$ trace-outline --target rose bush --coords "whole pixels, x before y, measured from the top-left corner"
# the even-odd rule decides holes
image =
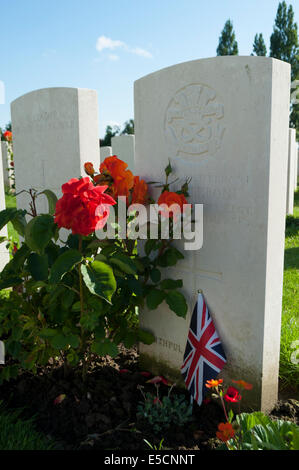
[[[137,241],[118,236],[114,239],[97,239],[95,231],[110,224],[108,214],[116,205],[116,196],[123,196],[128,204],[132,202],[151,202],[148,184],[130,172],[124,162],[114,156],[104,160],[97,174],[90,162],[85,164],[85,170],[88,176],[80,179],[72,178],[62,186],[63,196],[58,200],[51,191],[46,190],[40,193],[30,189],[31,202],[28,211],[9,209],[0,212],[0,229],[10,221],[24,240],[0,275],[0,289],[5,297],[0,306],[0,338],[5,341],[6,351],[13,361],[0,368],[0,380],[7,380],[16,375],[19,367],[36,372],[39,365],[46,365],[50,358],[61,358],[67,373],[68,368],[80,364],[84,378],[93,355],[117,355],[120,342],[129,347],[139,341],[150,344],[154,339],[152,334],[139,328],[138,319],[138,308],[146,306],[150,309],[156,309],[164,300],[175,314],[185,318],[187,305],[181,290],[183,286],[182,280],[163,278],[162,268],[175,265],[184,255],[172,245],[172,240],[148,239],[145,243],[143,255],[137,252]],[[36,208],[36,197],[47,197],[50,211],[46,214],[38,214]],[[160,184],[162,192],[170,190],[167,179],[172,170],[169,164],[166,170],[166,184]],[[177,192],[180,200],[188,195],[186,181]],[[63,242],[61,229],[68,229],[73,232]],[[135,214],[128,214],[127,221],[134,219]]]

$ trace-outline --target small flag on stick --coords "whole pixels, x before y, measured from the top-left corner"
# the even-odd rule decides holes
[[[184,361],[181,370],[187,388],[197,403],[201,405],[206,392],[205,384],[207,380],[215,379],[226,363],[226,357],[220,340],[210,315],[202,293],[199,293],[197,302],[194,309],[191,319],[186,347],[184,357]]]

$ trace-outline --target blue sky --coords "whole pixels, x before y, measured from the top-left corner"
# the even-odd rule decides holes
[[[104,135],[106,124],[117,123],[122,124],[133,116],[133,84],[136,79],[167,66],[194,59],[215,56],[220,33],[228,17],[233,21],[240,55],[251,55],[254,34],[262,32],[268,48],[279,0],[115,0],[111,2],[99,0],[16,0],[12,2],[0,0],[1,21],[0,32],[1,55],[0,66],[0,79],[5,85],[5,104],[0,104],[0,126],[4,126],[10,119],[10,102],[29,91],[46,87],[64,86],[97,89],[99,101],[100,137]],[[290,1],[286,4],[293,4],[296,20],[299,24],[299,1]]]

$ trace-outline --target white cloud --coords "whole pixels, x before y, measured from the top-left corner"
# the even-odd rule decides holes
[[[112,54],[108,55],[109,60],[114,61],[115,61],[119,60],[119,56],[115,54]]]
[[[145,58],[151,58],[154,56],[150,52],[146,50],[139,47],[135,47],[133,48],[129,46],[124,42],[119,40],[114,40],[103,35],[97,39],[96,48],[99,52],[101,52],[106,49],[114,50],[117,49],[122,49],[129,53],[144,57]],[[111,54],[107,57],[111,60],[118,60],[120,57],[115,54]]]
[[[112,39],[105,36],[100,36],[97,41],[96,48],[99,52],[100,52],[105,49],[109,49],[113,50],[117,48],[119,48],[126,47],[125,43],[121,41],[117,40],[112,40]]]
[[[152,54],[144,49],[137,47],[135,48],[130,50],[130,52],[137,55],[142,56],[146,58],[151,58],[153,57]]]

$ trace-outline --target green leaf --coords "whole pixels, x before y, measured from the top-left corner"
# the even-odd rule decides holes
[[[61,350],[65,349],[68,344],[67,337],[62,333],[58,333],[54,336],[50,337],[50,342],[53,348],[58,349],[56,350]]]
[[[49,215],[44,214],[33,218],[27,225],[25,229],[25,240],[27,245],[34,251],[38,252],[39,254],[43,254],[46,247],[50,241],[53,235],[53,230],[54,222],[53,217]]]
[[[105,263],[100,261],[94,261],[93,263],[87,266],[85,265],[81,265],[81,270],[84,282],[91,293],[98,296],[111,303],[112,296],[116,289],[116,281],[111,267]]]
[[[112,342],[108,339],[103,339],[105,340],[95,341],[93,342],[91,347],[91,351],[96,354],[100,356],[104,356],[109,355],[109,356],[114,357],[118,354],[118,348],[116,344]]]
[[[72,306],[72,309],[71,310],[75,312],[77,312],[81,310],[81,305],[80,301],[75,302]]]
[[[150,272],[149,274],[151,279],[153,283],[157,283],[159,282],[161,278],[161,274],[160,270],[156,269],[158,268],[153,268]]]
[[[164,290],[170,290],[180,288],[184,287],[183,286],[183,282],[182,280],[164,279],[160,284],[160,288]]]
[[[37,281],[43,281],[47,279],[48,277],[48,259],[47,255],[40,255],[36,253],[31,253],[28,259],[27,266],[30,273],[33,278]]]
[[[72,269],[76,265],[81,262],[82,256],[80,252],[74,249],[69,249],[59,256],[55,261],[51,269],[50,273],[49,284],[56,284],[62,279],[64,275]]]
[[[113,255],[109,260],[111,264],[118,266],[121,270],[127,274],[132,274],[132,275],[137,273],[137,269],[135,263],[127,256],[122,254],[116,253],[118,254]]]
[[[17,233],[23,237],[24,237],[25,233],[25,229],[27,224],[25,216],[26,212],[27,211],[19,210],[18,210],[11,222],[14,228],[17,232]]]
[[[152,344],[155,340],[155,336],[150,332],[142,329],[139,329],[138,332],[138,337],[139,341],[143,343],[148,345]]]
[[[184,295],[181,293],[176,291],[172,291],[166,294],[166,301],[170,309],[180,317],[181,317],[185,318],[187,313],[188,308]]]
[[[169,163],[165,169],[165,173],[167,177],[168,176],[172,173],[172,168],[170,162]]]
[[[165,293],[158,289],[154,288],[150,290],[146,297],[146,302],[149,309],[152,310],[156,309],[163,301],[165,298]]]
[[[45,190],[40,194],[44,194],[47,197],[49,210],[48,211],[50,215],[54,215],[57,201],[58,201],[57,197],[54,192],[53,192],[50,190]]]
[[[152,239],[148,239],[145,244],[144,251],[145,249],[145,253],[148,257],[151,252],[152,251],[157,249],[157,246],[158,240]]]
[[[0,212],[0,230],[10,221],[15,217],[18,211],[16,208],[8,208]]]
[[[172,266],[176,265],[177,261],[184,258],[184,257],[180,251],[173,247],[167,249],[159,259],[158,258],[157,264],[163,267]]]
[[[22,279],[16,276],[11,276],[0,280],[0,290],[8,288],[19,285],[24,281]]]

